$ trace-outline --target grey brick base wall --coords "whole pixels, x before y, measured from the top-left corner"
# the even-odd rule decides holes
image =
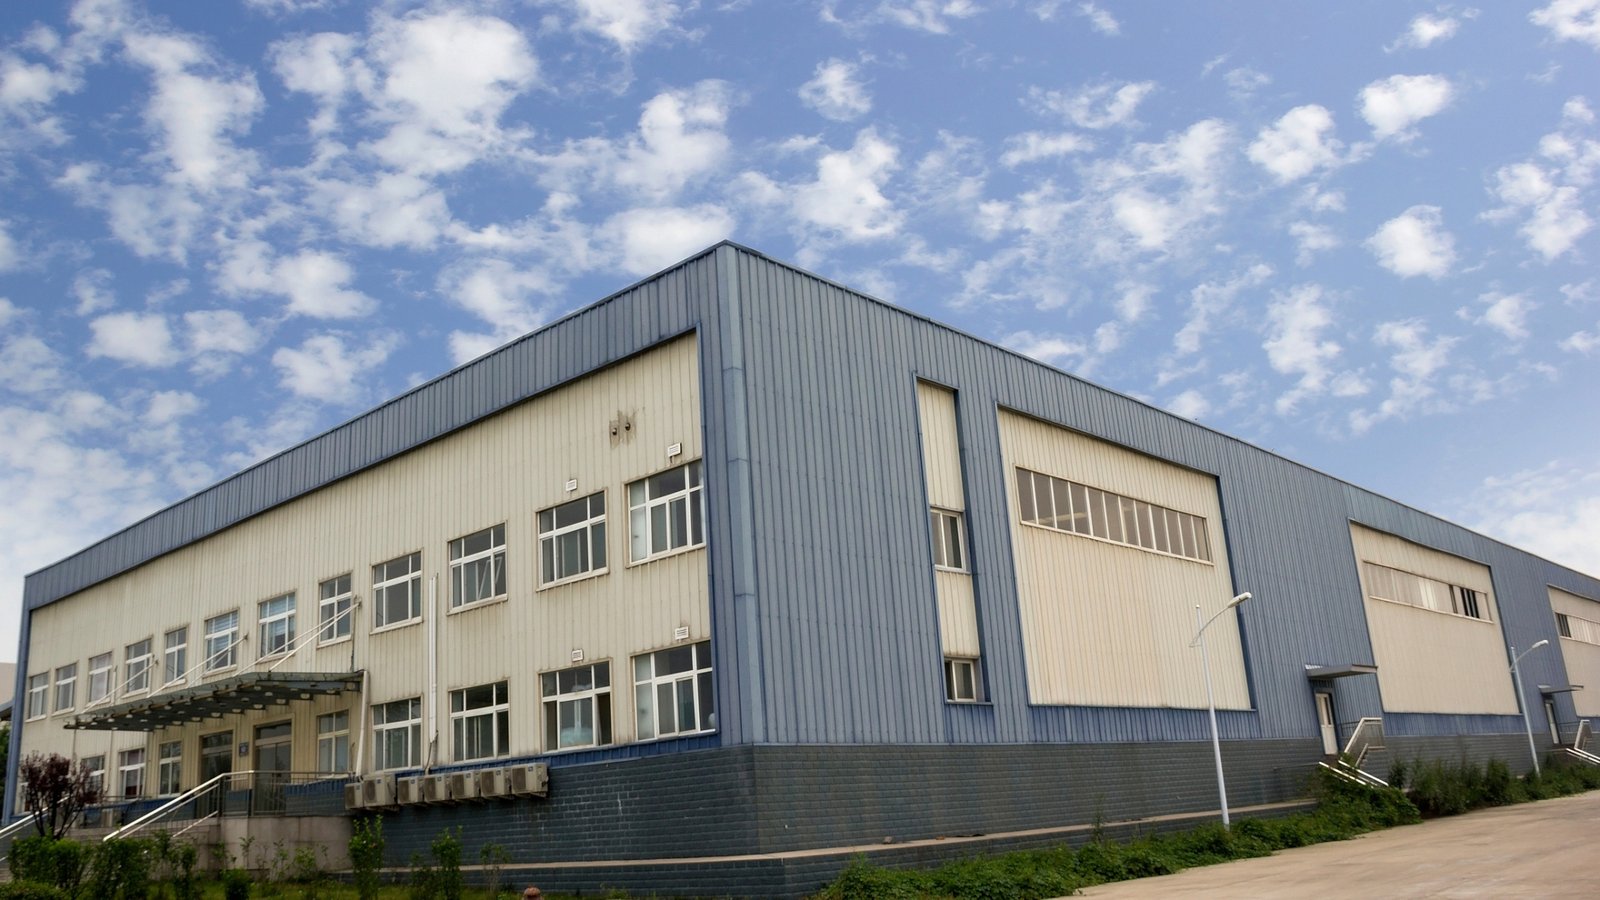
[[[1526,733],[1511,734],[1446,736],[1388,736],[1386,750],[1373,752],[1364,768],[1386,778],[1390,765],[1397,759],[1409,763],[1415,759],[1455,762],[1462,760],[1481,766],[1490,759],[1497,758],[1506,763],[1514,774],[1522,775],[1532,771],[1532,761]],[[1552,747],[1547,736],[1534,732],[1535,744],[1542,760]]]

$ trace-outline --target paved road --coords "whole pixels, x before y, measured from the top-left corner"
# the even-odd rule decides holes
[[[1083,896],[1105,900],[1136,898],[1303,898],[1369,900],[1381,898],[1600,897],[1600,881],[1595,874],[1600,848],[1596,841],[1600,819],[1600,790],[1582,795],[1484,811],[1392,829],[1351,840],[1280,852],[1273,856],[1192,869],[1173,875],[1089,888]]]

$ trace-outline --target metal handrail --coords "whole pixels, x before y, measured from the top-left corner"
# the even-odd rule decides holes
[[[1378,717],[1363,717],[1358,723],[1344,749],[1343,755],[1350,760],[1352,766],[1359,769],[1370,749],[1385,749],[1385,738],[1382,719]],[[1354,752],[1359,744],[1359,752]]]
[[[297,772],[285,770],[256,770],[252,769],[220,773],[206,782],[167,801],[162,805],[107,835],[103,840],[108,840],[113,837],[125,837],[169,815],[175,810],[216,791],[219,785],[225,783],[231,784],[234,780],[243,781],[251,790],[263,787],[258,780],[264,777],[278,780],[275,785],[286,787],[292,784],[304,784],[332,781],[348,781],[351,774],[342,772]],[[199,818],[203,820],[214,814],[220,815],[225,812],[220,809]],[[268,814],[257,812],[251,812],[247,814]],[[224,789],[233,790],[225,785]]]
[[[225,779],[229,778],[236,773],[228,772],[215,776],[206,782],[181,794],[174,799],[130,823],[126,824],[103,837],[103,842],[129,834],[184,803],[196,798],[209,791]]]

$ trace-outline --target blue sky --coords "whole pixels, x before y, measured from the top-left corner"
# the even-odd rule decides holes
[[[1600,235],[1600,0],[1518,3],[1120,3],[1113,0],[543,0],[374,4],[309,0],[192,3],[85,0],[0,6],[0,656],[12,654],[23,575],[237,470],[724,237],[743,243],[1336,475],[1595,574],[1600,572]]]

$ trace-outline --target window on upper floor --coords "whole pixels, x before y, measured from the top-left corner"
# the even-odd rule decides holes
[[[72,709],[75,704],[75,686],[77,678],[77,665],[75,663],[55,669],[55,695],[54,712],[61,712]]]
[[[182,751],[182,740],[159,743],[158,754],[157,791],[159,796],[172,796],[181,793]]]
[[[410,698],[373,706],[374,750],[374,769],[379,770],[397,769],[421,765],[422,748],[421,737],[421,698]]]
[[[167,631],[164,635],[164,650],[163,655],[164,683],[171,684],[183,681],[188,672],[187,653],[187,626],[183,626]]]
[[[711,647],[709,640],[634,656],[636,726],[638,741],[708,731],[715,729],[715,713]]]
[[[235,610],[204,620],[204,671],[209,673],[230,668],[237,664],[237,647],[239,640],[239,611]]]
[[[343,773],[351,771],[349,763],[349,711],[342,710],[318,716],[316,722],[317,734],[318,773]]]
[[[612,744],[611,688],[609,662],[599,662],[541,674],[541,684],[546,753],[571,748]]]
[[[628,485],[630,545],[630,560],[637,562],[669,554],[678,550],[704,545],[704,525],[702,464],[696,461],[665,471]]]
[[[347,574],[319,583],[319,643],[326,643],[349,637],[352,631],[353,607],[352,578]]]
[[[1015,472],[1020,518],[1024,523],[1197,561],[1210,562],[1212,558],[1205,518],[1018,467]]]
[[[293,592],[258,603],[258,636],[259,643],[258,652],[261,658],[288,653],[293,647],[296,635],[296,598]]]
[[[1478,591],[1364,560],[1363,566],[1366,577],[1368,595],[1372,598],[1487,621],[1489,617],[1484,593]]]
[[[27,719],[31,720],[45,716],[49,712],[48,707],[50,683],[50,674],[46,672],[29,676],[28,680],[27,697]]]
[[[966,571],[963,537],[963,516],[960,512],[935,508],[930,511],[930,526],[933,544],[933,560],[936,568],[951,571]]]
[[[451,564],[451,610],[506,596],[505,547],[505,526],[501,524],[451,541],[449,545]]]
[[[1593,621],[1576,615],[1556,613],[1558,632],[1561,637],[1577,641],[1596,645],[1600,645],[1600,622]]]
[[[602,491],[538,512],[538,520],[541,567],[540,585],[549,585],[605,571],[607,564],[605,496]]]
[[[415,552],[377,565],[373,567],[373,598],[374,604],[373,627],[379,629],[421,619],[421,553]]]
[[[90,658],[88,662],[88,687],[86,704],[91,705],[104,701],[111,695],[114,664],[114,653],[108,652]]]
[[[968,658],[947,657],[944,662],[946,698],[950,702],[976,702],[978,697],[977,660]]]
[[[149,672],[153,660],[152,651],[152,639],[148,638],[126,645],[124,657],[124,692],[133,693],[149,690],[150,682]]]
[[[507,682],[501,681],[450,692],[450,711],[453,753],[455,761],[464,761],[509,756],[509,706]]]

